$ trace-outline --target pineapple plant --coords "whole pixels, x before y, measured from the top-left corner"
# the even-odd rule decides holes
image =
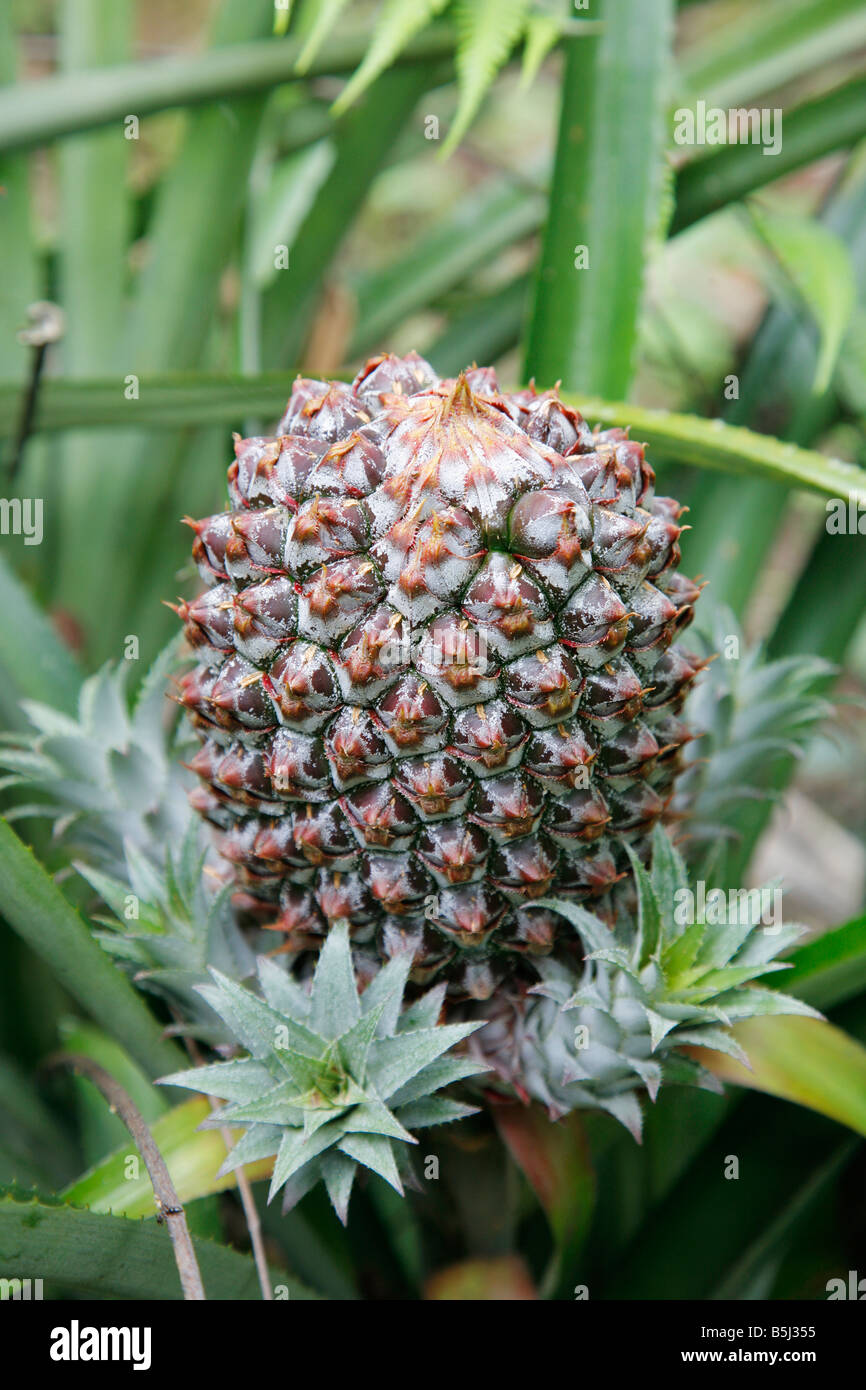
[[[274,437],[236,438],[227,510],[194,522],[193,555],[207,588],[177,610],[198,662],[180,678],[178,697],[201,741],[187,765],[200,779],[190,796],[228,866],[240,920],[280,934],[291,976],[325,994],[331,942],[371,994],[398,963],[412,992],[438,981],[437,1008],[466,1020],[474,1054],[514,1094],[542,1099],[553,1117],[583,1106],[604,1108],[640,1136],[639,1090],[655,1096],[663,1076],[712,1085],[711,1074],[674,1049],[698,1045],[738,1052],[724,1025],[769,1010],[808,1011],[796,1000],[736,986],[774,968],[772,957],[800,933],[761,945],[758,920],[707,938],[693,922],[686,947],[674,922],[674,894],[686,884],[683,863],[662,829],[691,734],[679,715],[704,661],[675,641],[690,621],[701,587],[678,573],[681,507],[657,493],[645,450],[622,430],[594,430],[552,390],[501,393],[493,370],[475,366],[444,382],[418,354],[373,357],[350,384],[298,378]],[[182,1082],[239,1100],[232,1113],[252,1127],[238,1155],[276,1153],[275,1190],[298,1173],[284,1200],[291,1204],[322,1175],[333,1197],[337,1185],[304,1124],[300,1135],[254,1122],[303,1112],[284,1079],[279,1101],[255,1098],[264,1074],[253,1062],[185,1074]],[[578,1006],[591,1017],[585,1056],[576,1050],[568,1010]],[[312,1094],[341,1135],[341,1114],[317,1085]],[[217,1013],[227,985],[202,988]],[[375,1170],[396,1178],[393,1157]]]
[[[748,765],[784,709],[803,736],[827,708],[807,695],[816,671],[804,660],[787,664],[777,701],[766,695],[773,667],[752,674],[751,733],[704,712],[697,731],[716,745],[697,767],[685,759],[692,734],[683,709],[708,661],[680,643],[702,587],[679,573],[682,507],[657,493],[645,449],[623,429],[594,429],[553,390],[501,393],[492,369],[474,366],[444,381],[416,353],[371,358],[351,383],[298,379],[273,437],[236,438],[225,511],[189,523],[203,592],[176,605],[187,649],[168,648],[128,713],[122,673],[99,672],[82,689],[79,722],[32,703],[33,739],[10,738],[0,755],[13,781],[46,794],[21,814],[49,814],[101,904],[99,940],[141,987],[163,999],[174,1035],[195,1037],[226,1059],[164,1078],[227,1103],[209,1124],[243,1131],[222,1171],[272,1158],[272,1191],[288,1210],[321,1181],[344,1223],[359,1166],[401,1190],[418,1182],[410,1154],[418,1127],[450,1123],[505,1100],[542,1104],[552,1122],[573,1110],[604,1110],[640,1140],[644,1108],[667,1082],[719,1089],[694,1047],[745,1057],[730,1025],[761,1013],[813,1013],[804,1002],[754,984],[801,935],[796,926],[768,934],[753,911],[732,925],[709,927],[676,912],[689,875],[670,834],[706,836],[725,796],[714,788],[731,758]],[[168,688],[187,719],[166,727],[158,709]]]
[[[215,0],[212,40],[153,82],[128,49],[134,0],[85,0],[43,16],[62,71],[13,86],[15,53],[32,70],[30,5],[1,20],[0,134],[8,332],[0,336],[0,407],[12,495],[0,501],[0,960],[0,1286],[20,1251],[55,1289],[119,1298],[172,1296],[179,1225],[192,1237],[176,1261],[185,1297],[485,1297],[623,1297],[814,1297],[820,1264],[801,1216],[833,1184],[844,1214],[827,1245],[844,1267],[850,1149],[827,1118],[863,1133],[862,918],[801,946],[802,927],[767,918],[747,865],[797,754],[809,751],[798,804],[819,760],[837,662],[862,678],[856,537],[824,534],[802,488],[851,504],[863,495],[860,323],[863,274],[864,166],[848,149],[863,101],[846,0],[735,26],[663,0],[601,0],[587,16],[531,0],[390,0],[379,7]],[[789,191],[776,160],[670,143],[669,92],[706,97],[725,71],[746,102],[786,106],[785,173],[830,154],[831,191],[821,162]],[[147,113],[194,102],[167,140]],[[58,1043],[80,1083],[43,1078]],[[48,298],[62,338],[41,342],[37,311]],[[719,1186],[719,1155],[742,1157],[742,1181]],[[801,1109],[725,1088],[723,1079],[799,1102]],[[130,1144],[121,1115],[149,1174],[129,1175]],[[704,911],[716,897],[738,904],[727,917]],[[164,1156],[173,1191],[145,1156]],[[768,309],[750,347],[758,294]],[[157,18],[147,39],[173,46]]]

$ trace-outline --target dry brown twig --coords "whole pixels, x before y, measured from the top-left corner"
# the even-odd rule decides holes
[[[184,1298],[191,1301],[204,1301],[206,1297],[196,1256],[184,1211],[164,1159],[143,1117],[126,1091],[109,1072],[85,1055],[73,1054],[54,1054],[45,1064],[47,1068],[67,1068],[86,1077],[94,1084],[128,1129],[145,1164],[153,1189],[158,1219],[166,1224],[172,1243]]]

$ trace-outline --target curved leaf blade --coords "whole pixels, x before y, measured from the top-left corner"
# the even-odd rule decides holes
[[[751,202],[750,212],[757,231],[803,299],[818,327],[820,342],[812,388],[814,393],[821,394],[829,387],[856,296],[856,284],[850,256],[844,242],[827,227],[811,219],[770,210]]]
[[[701,1062],[723,1080],[760,1090],[807,1107],[838,1121],[862,1135],[866,1135],[866,1048],[842,1031],[824,1020],[797,1016],[774,1016],[747,1020],[734,1026],[734,1034],[749,1057],[751,1071],[733,1058],[701,1049],[692,1050]]]
[[[165,1160],[180,1199],[184,1203],[232,1188],[236,1185],[237,1172],[219,1172],[229,1153],[219,1129],[198,1130],[201,1123],[211,1117],[212,1109],[205,1097],[197,1096],[178,1105],[150,1123],[151,1133]],[[156,1215],[152,1186],[142,1162],[138,1178],[129,1177],[128,1159],[135,1151],[135,1145],[128,1139],[118,1149],[79,1177],[61,1194],[69,1204],[136,1220]],[[274,1159],[265,1159],[247,1164],[244,1170],[251,1181],[269,1177]]]
[[[566,393],[563,398],[580,409],[589,422],[609,426],[631,427],[633,437],[641,439],[666,459],[721,472],[759,477],[815,491],[833,498],[866,499],[866,470],[845,462],[718,419],[707,420],[696,416],[661,411]]]
[[[106,1031],[124,1044],[132,1057],[151,1075],[176,1070],[184,1056],[176,1046],[162,1037],[162,1028],[130,984],[93,939],[85,923],[26,845],[15,835],[6,821],[0,818],[0,901],[5,919],[46,963],[61,983]]]
[[[788,959],[792,967],[785,977],[785,988],[819,1009],[826,1009],[848,1000],[866,987],[866,916],[862,916],[821,934],[792,953]]]
[[[758,476],[792,487],[804,487],[829,497],[866,498],[866,469],[741,427],[690,415],[650,409],[628,403],[565,392],[562,397],[581,411],[591,424],[626,427],[666,459],[725,474]],[[275,421],[282,410],[290,383],[287,372],[269,371],[255,376],[186,372],[141,376],[141,398],[136,404],[136,423],[166,429],[216,422],[239,425],[245,412]],[[36,429],[51,432],[74,427],[109,426],[129,421],[129,403],[118,399],[118,384],[110,381],[49,381],[45,385]],[[15,387],[0,382],[0,436],[7,432],[14,417]]]
[[[664,106],[672,29],[671,0],[606,0],[600,9],[604,32],[568,39],[559,131],[547,226],[536,282],[534,309],[527,339],[524,375],[547,385],[561,378],[568,388],[618,397],[627,393],[631,381],[648,243],[659,222],[662,203],[665,135]]]
[[[84,79],[65,75],[48,77],[0,91],[0,151],[32,147],[71,134],[122,120],[130,110],[141,116],[176,107],[184,107],[262,92],[293,79],[300,49],[297,41],[268,38],[248,41],[183,58],[168,58],[91,70]],[[370,38],[368,29],[333,35],[324,54],[310,62],[306,76],[351,72],[363,58]],[[408,64],[429,64],[454,53],[454,32],[448,25],[436,25],[416,37],[400,57]]]
[[[574,1113],[553,1124],[539,1105],[495,1105],[491,1112],[500,1134],[512,1157],[533,1189],[546,1214],[554,1241],[554,1257],[544,1282],[545,1291],[553,1291],[563,1271],[571,1278],[591,1226],[596,1200],[596,1176],[580,1116]]]

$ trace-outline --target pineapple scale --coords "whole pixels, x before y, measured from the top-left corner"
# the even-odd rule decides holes
[[[237,439],[229,475],[229,510],[193,523],[193,554],[207,588],[178,610],[200,663],[182,679],[180,697],[202,740],[191,766],[201,779],[192,804],[213,826],[236,881],[235,905],[247,919],[280,932],[289,953],[316,952],[333,923],[347,919],[358,954],[375,963],[409,948],[417,985],[441,975],[455,994],[488,999],[503,978],[575,933],[561,917],[533,904],[545,895],[601,902],[628,870],[626,843],[643,853],[653,826],[666,814],[689,735],[678,714],[702,661],[674,642],[691,619],[699,587],[678,573],[681,507],[657,495],[643,448],[620,429],[594,430],[553,391],[501,393],[492,369],[472,367],[455,380],[441,380],[418,355],[373,357],[351,384],[298,379],[274,438]]]

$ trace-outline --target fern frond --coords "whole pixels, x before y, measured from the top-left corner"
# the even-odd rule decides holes
[[[531,0],[459,0],[454,8],[458,35],[458,47],[456,60],[459,96],[458,108],[450,131],[442,150],[442,157],[447,158],[459,144],[475,117],[486,94],[524,30]]]
[[[534,81],[545,59],[555,46],[563,32],[563,22],[550,13],[531,13],[527,20],[520,83],[522,89],[528,89]]]
[[[445,9],[449,0],[385,0],[368,49],[362,61],[333,106],[334,115],[339,116],[354,102],[399,55],[410,40]]]
[[[296,64],[296,71],[301,74],[306,72],[318,53],[346,6],[348,0],[318,0],[312,12],[312,24]]]

